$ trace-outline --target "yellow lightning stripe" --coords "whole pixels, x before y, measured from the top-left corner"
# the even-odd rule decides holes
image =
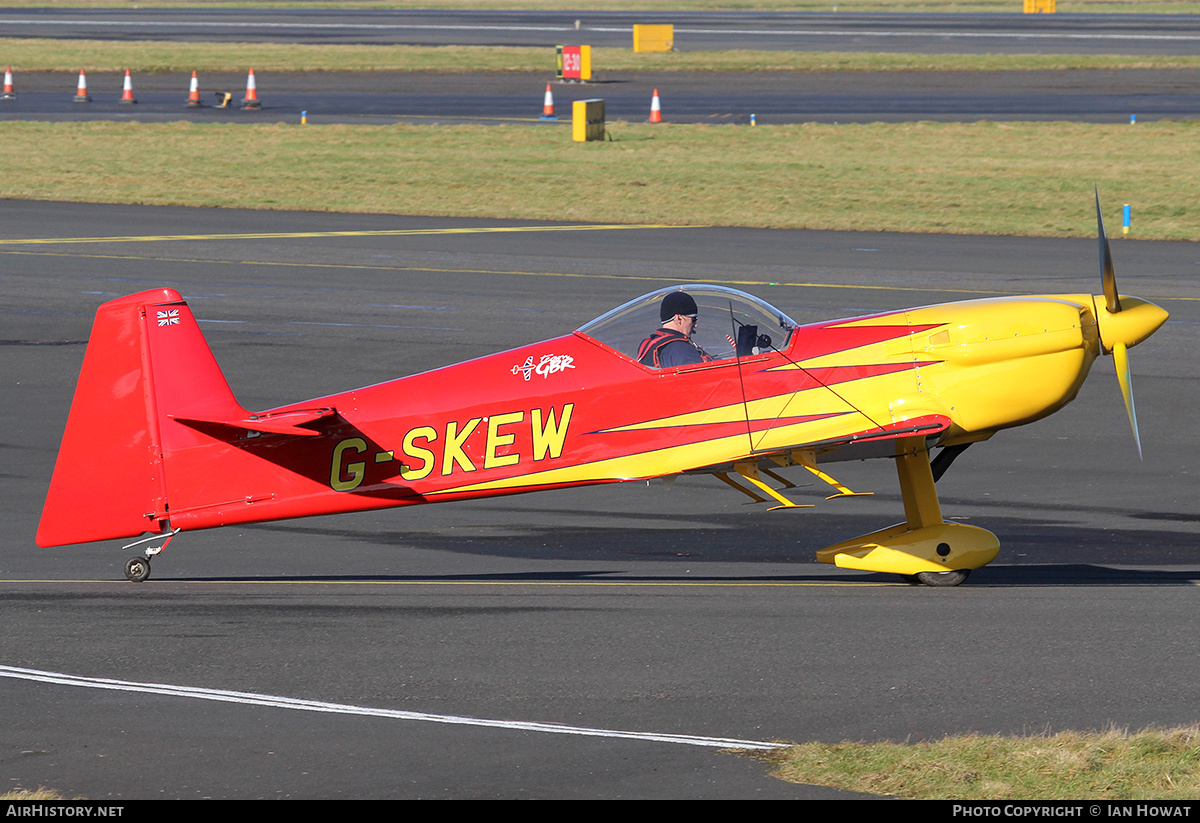
[[[428,498],[449,494],[490,490],[517,489],[538,485],[554,485],[563,483],[604,482],[646,478],[675,473],[691,466],[715,465],[727,462],[729,455],[740,453],[746,449],[746,434],[742,432],[736,435],[690,444],[668,447],[643,453],[604,458],[592,462],[537,471],[518,476],[462,485],[425,493]]]
[[[426,497],[433,498],[449,494],[518,489],[532,486],[620,481],[655,477],[693,469],[698,466],[714,466],[727,464],[734,456],[746,454],[747,432],[739,433],[700,442],[666,447],[645,452],[600,459],[580,464],[547,469],[507,478],[468,484],[427,492]],[[785,444],[789,448],[830,439],[862,427],[861,422],[841,416],[779,426],[771,431],[772,444]]]
[[[361,230],[261,233],[208,234],[202,235],[157,235],[89,237],[31,238],[0,239],[0,245],[46,245],[92,243],[162,242],[261,239],[293,239],[316,238],[445,235],[494,233],[595,231],[682,228],[688,227],[653,224],[597,224],[591,225],[489,227],[433,229]]]
[[[692,412],[620,426],[602,430],[603,433],[654,429],[684,426],[725,423],[746,422],[745,406],[741,402],[720,407]]]
[[[832,398],[839,401],[838,407],[825,410],[806,410],[806,414],[825,416],[844,413],[848,411],[856,411],[822,385],[814,385],[798,391],[789,391],[778,395],[729,404],[720,407],[649,420],[601,430],[605,433],[660,429],[673,427],[728,423],[746,423],[749,416],[749,422],[776,421],[793,401],[802,395],[820,396],[825,399]]]

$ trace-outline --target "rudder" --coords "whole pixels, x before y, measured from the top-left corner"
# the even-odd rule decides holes
[[[161,416],[165,410],[189,409],[217,415],[244,416],[182,296],[172,289],[155,289],[104,303],[98,308],[36,537],[37,545],[47,547],[170,531]]]

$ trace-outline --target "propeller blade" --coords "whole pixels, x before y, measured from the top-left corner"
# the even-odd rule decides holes
[[[1111,252],[1105,231],[1097,186],[1095,195],[1098,230],[1099,250],[1103,289],[1106,300],[1107,310],[1111,313],[1121,312],[1121,306],[1117,291],[1115,279],[1115,271],[1112,259]]]
[[[1127,347],[1125,343],[1116,343],[1113,348],[1114,361],[1117,375],[1140,459],[1142,459],[1142,452],[1132,390],[1132,378]]]

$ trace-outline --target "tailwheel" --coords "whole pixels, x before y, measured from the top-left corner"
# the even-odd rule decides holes
[[[142,553],[131,558],[127,561],[124,569],[126,577],[132,582],[142,582],[149,578],[150,572],[150,559],[162,552],[180,530],[179,528],[174,528],[168,533],[161,546],[145,548]],[[149,536],[126,545],[122,548],[127,550],[148,542],[155,541],[162,537],[162,533]]]
[[[963,583],[970,575],[970,568],[943,572],[920,572],[914,576],[919,583],[932,587],[952,587]]]
[[[125,566],[125,574],[128,580],[132,582],[143,582],[150,576],[150,563],[148,559],[142,556],[136,556],[129,559]]]

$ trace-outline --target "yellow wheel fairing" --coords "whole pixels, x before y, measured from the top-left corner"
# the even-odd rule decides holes
[[[817,561],[849,569],[906,575],[980,568],[995,559],[999,551],[999,539],[988,530],[957,523],[944,523],[911,531],[906,524],[901,524],[828,547],[817,552]]]

